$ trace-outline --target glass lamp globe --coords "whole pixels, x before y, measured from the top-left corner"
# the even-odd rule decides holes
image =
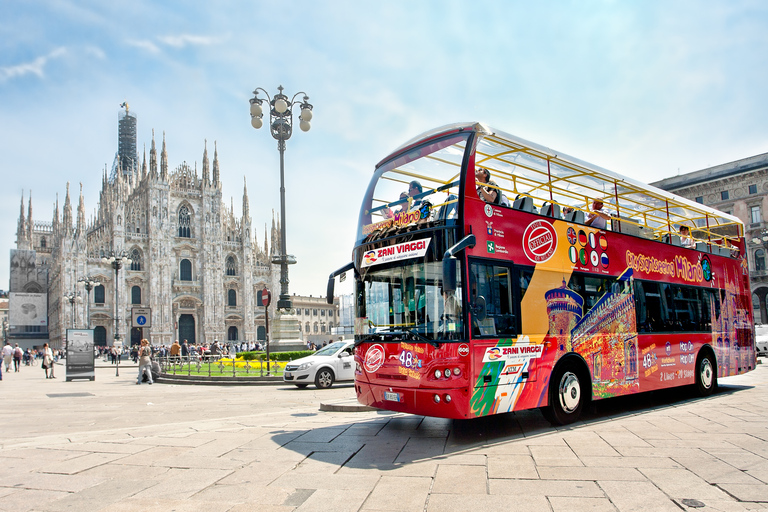
[[[306,121],[308,122],[312,120],[312,111],[309,109],[303,109],[300,114],[300,118],[302,121]]]
[[[259,129],[262,127],[263,123],[262,118],[257,116],[253,116],[251,120],[251,123],[254,129]]]
[[[277,100],[276,100],[274,104],[275,109],[278,113],[282,114],[283,113],[287,110],[288,106],[287,102],[283,99],[281,98]]]
[[[253,101],[250,105],[250,112],[252,116],[257,116],[257,117],[262,115],[262,108],[259,102]]]
[[[301,120],[300,123],[300,129],[304,132],[306,132],[310,130],[311,126],[310,122],[309,122],[305,120]]]

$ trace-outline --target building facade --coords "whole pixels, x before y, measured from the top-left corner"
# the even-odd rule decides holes
[[[23,196],[17,232],[16,252],[35,253],[36,266],[45,276],[44,291],[48,296],[46,336],[54,348],[63,346],[67,327],[93,328],[96,344],[109,345],[118,337],[125,344],[134,344],[145,336],[155,344],[170,344],[176,339],[199,343],[221,340],[265,340],[264,308],[256,304],[257,292],[263,288],[278,289],[279,269],[271,263],[273,254],[279,254],[279,223],[273,215],[271,233],[265,227],[263,244],[259,244],[252,227],[247,189],[244,183],[241,213],[236,215],[233,202],[227,207],[223,200],[217,149],[210,163],[207,148],[203,147],[201,175],[185,162],[170,170],[165,140],[158,156],[153,133],[149,154],[134,160],[142,163],[122,169],[123,155],[118,154],[113,172],[104,171],[97,209],[87,221],[82,186],[75,211],[68,184],[61,216],[57,197],[51,222],[33,220],[31,195],[26,215]],[[133,307],[151,308],[150,327],[131,327]],[[114,253],[126,254],[132,261],[117,271],[101,259]],[[120,117],[120,150],[132,145],[125,143],[125,116]],[[86,277],[99,282],[87,295],[81,279]],[[63,297],[70,293],[78,294],[84,300],[72,302]]]
[[[766,258],[768,251],[768,153],[665,179],[651,184],[657,187],[736,216],[744,223],[747,243],[751,289],[753,296],[754,318],[756,323],[768,324],[768,312],[766,308],[766,295],[768,295],[768,271],[766,267]]]
[[[296,316],[300,323],[302,341],[320,346],[330,341],[335,341],[343,337],[343,335],[335,334],[340,323],[341,319],[339,312],[339,299],[335,300],[334,304],[328,304],[325,297],[302,296],[292,295],[292,302]]]

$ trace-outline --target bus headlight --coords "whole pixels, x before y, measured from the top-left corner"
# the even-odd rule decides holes
[[[441,370],[437,369],[436,369],[434,373],[434,375],[436,379],[440,379],[442,377],[442,373]],[[438,398],[439,400],[439,397]]]
[[[440,396],[437,394],[436,393],[433,397],[434,402],[437,404],[439,404],[441,400]]]
[[[461,373],[461,371],[459,367],[455,367],[457,368],[454,368],[453,372],[455,376],[459,376]]]
[[[451,401],[452,400],[450,395],[449,394],[445,394],[443,399],[446,403],[450,403]]]

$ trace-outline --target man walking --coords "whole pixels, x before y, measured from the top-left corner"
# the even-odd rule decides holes
[[[19,372],[23,355],[23,351],[16,342],[13,354],[14,368],[14,372]]]
[[[9,373],[13,355],[13,349],[10,344],[7,340],[6,343],[2,350],[3,363],[5,367],[5,373]]]

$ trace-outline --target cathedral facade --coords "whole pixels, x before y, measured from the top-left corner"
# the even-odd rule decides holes
[[[48,319],[49,338],[53,347],[62,347],[68,328],[93,328],[96,344],[111,345],[116,336],[124,344],[136,343],[144,336],[154,344],[170,344],[176,339],[207,344],[215,340],[264,340],[264,308],[256,302],[257,293],[266,286],[276,292],[280,269],[271,263],[273,253],[279,254],[279,224],[273,218],[268,240],[266,225],[263,246],[258,244],[252,228],[247,190],[244,183],[241,215],[235,215],[233,202],[228,209],[223,200],[216,147],[211,166],[206,146],[202,158],[202,176],[185,162],[170,172],[164,136],[158,162],[154,133],[148,160],[145,152],[142,162],[123,169],[119,159],[110,177],[104,170],[98,208],[87,222],[81,184],[78,206],[74,212],[68,184],[61,216],[57,197],[51,222],[33,221],[31,195],[26,216],[23,198],[17,233],[17,251],[36,251],[37,265],[47,271]],[[131,310],[138,307],[151,309],[150,327],[133,327]],[[131,261],[118,270],[102,259],[113,254],[127,255]],[[83,281],[85,277],[100,283],[87,293]],[[82,302],[72,301],[63,296],[73,292],[82,297]]]

